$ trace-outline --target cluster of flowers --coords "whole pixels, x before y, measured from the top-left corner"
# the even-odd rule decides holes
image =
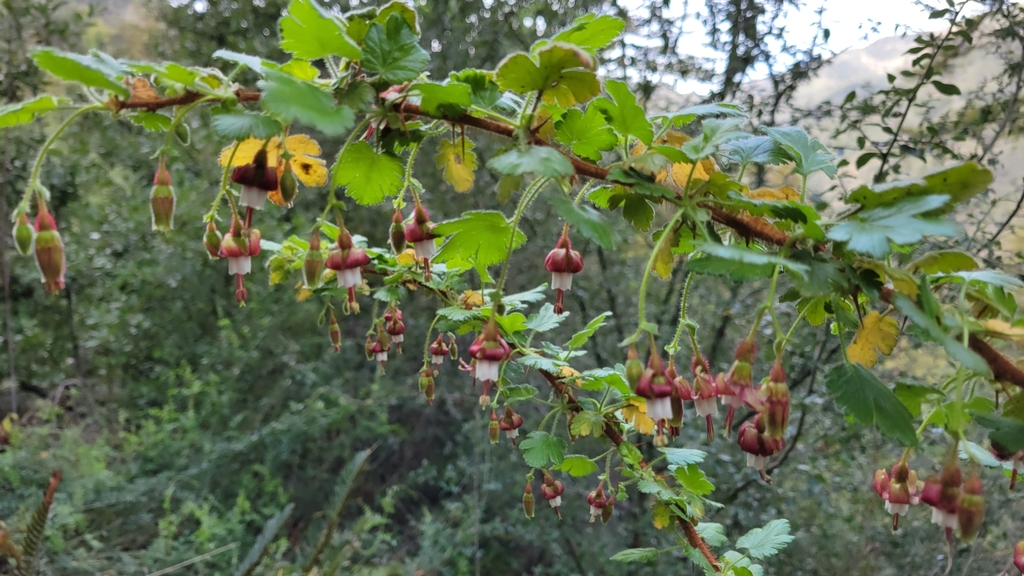
[[[646,399],[646,413],[656,424],[655,445],[665,446],[670,437],[678,436],[683,422],[684,402],[692,401],[697,416],[705,418],[708,442],[713,440],[714,430],[713,417],[718,415],[717,397],[728,408],[725,420],[726,436],[731,435],[732,425],[737,408],[747,405],[757,413],[740,427],[738,441],[740,448],[747,453],[747,465],[757,471],[766,482],[770,481],[764,471],[769,457],[781,451],[785,445],[784,437],[788,422],[790,402],[786,376],[780,360],[776,359],[767,379],[759,386],[753,386],[752,365],[756,352],[754,340],[746,339],[737,346],[734,363],[727,372],[712,376],[707,358],[694,356],[691,361],[692,384],[676,372],[673,358],[666,366],[656,348],[652,348],[646,367],[642,365],[635,347],[630,346],[625,367],[627,379],[636,394]]]

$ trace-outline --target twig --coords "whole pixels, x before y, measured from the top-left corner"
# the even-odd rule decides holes
[[[986,246],[992,245],[998,237],[1007,227],[1016,216],[1024,204],[1024,185],[1022,185],[1022,192],[1013,210],[997,230],[986,244]]]
[[[167,568],[162,569],[152,573],[147,576],[160,576],[202,561],[239,546],[238,542],[233,543],[204,554]]]

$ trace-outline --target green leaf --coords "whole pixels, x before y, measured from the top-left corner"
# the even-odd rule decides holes
[[[615,166],[609,170],[607,178],[611,181],[627,186],[632,187],[635,191],[639,193],[657,197],[674,197],[675,193],[670,189],[655,182],[652,176],[631,168],[625,169],[619,166]],[[613,209],[617,204],[609,207]]]
[[[746,550],[749,557],[756,559],[761,559],[776,555],[790,543],[794,538],[790,533],[790,526],[787,519],[777,519],[769,522],[762,528],[756,528],[739,538],[736,543],[737,548]]]
[[[571,109],[555,124],[556,140],[560,143],[570,148],[574,154],[580,157],[594,161],[599,161],[602,157],[601,152],[611,150],[615,147],[617,140],[615,133],[607,124],[603,115],[596,106],[590,105],[585,112],[578,109]]]
[[[566,445],[565,441],[542,431],[535,431],[528,434],[520,446],[524,461],[533,468],[546,468],[549,464],[558,465],[563,462]]]
[[[636,103],[636,99],[625,82],[617,80],[608,80],[605,84],[605,89],[612,99],[602,98],[595,101],[593,106],[603,113],[609,124],[621,137],[633,136],[649,147],[654,135],[653,128],[643,109]]]
[[[637,484],[637,490],[645,494],[654,495],[661,500],[668,500],[673,498],[674,494],[659,482],[654,480],[644,479]]]
[[[935,251],[927,253],[907,265],[907,270],[911,272],[919,271],[928,274],[958,272],[977,269],[979,265],[972,256],[964,252],[948,250],[949,251]]]
[[[733,140],[722,146],[722,155],[725,160],[742,165],[753,164],[772,165],[779,165],[786,161],[787,157],[778,143],[774,140],[766,136],[751,136],[751,137]]]
[[[950,96],[961,95],[961,90],[955,85],[941,82],[937,80],[933,80],[931,83],[934,88],[939,92],[944,95]]]
[[[332,186],[346,186],[346,194],[360,205],[374,205],[383,202],[387,197],[396,195],[401,191],[404,175],[404,168],[398,158],[385,153],[377,153],[370,144],[364,141],[358,141],[344,148],[337,162],[332,168]]]
[[[265,80],[258,82],[262,92],[261,102],[265,110],[287,121],[297,121],[332,136],[343,134],[352,128],[354,121],[354,114],[351,109],[336,104],[331,96],[313,84],[301,81],[285,73],[265,70]]]
[[[31,122],[45,114],[56,109],[60,106],[71,104],[71,99],[47,95],[42,95],[27,101],[0,106],[0,128],[4,128]]]
[[[625,441],[618,445],[618,452],[624,461],[635,466],[641,461],[643,460],[643,455],[633,444],[628,441]]]
[[[127,99],[130,95],[128,87],[119,80],[124,74],[121,65],[111,57],[101,52],[94,51],[88,55],[84,55],[57,50],[53,48],[42,48],[32,51],[32,58],[39,68],[63,80],[78,83],[88,87],[97,88],[109,91]]]
[[[626,563],[644,563],[651,562],[657,559],[659,554],[658,550],[654,548],[631,548],[619,552],[612,556],[610,560]]]
[[[545,146],[525,146],[511,149],[491,159],[488,163],[489,168],[501,174],[517,176],[532,173],[547,177],[558,177],[572,175],[575,171],[569,159],[555,149]]]
[[[506,395],[506,399],[508,402],[512,402],[529,399],[535,397],[539,390],[533,386],[524,384],[522,385],[513,385],[503,386],[502,390]]]
[[[863,424],[876,426],[885,436],[895,439],[905,446],[913,446],[918,443],[911,413],[900,401],[895,394],[867,369],[860,365],[842,364],[830,370],[825,376],[825,384],[828,391],[845,412]]]
[[[698,496],[703,496],[709,494],[714,491],[715,487],[706,477],[703,471],[696,464],[674,467],[673,475],[682,487],[688,491]]]
[[[622,212],[623,216],[626,221],[637,230],[642,232],[649,230],[653,223],[654,215],[654,208],[646,199],[637,194],[629,194],[624,200]]]
[[[446,84],[442,84],[431,82],[418,82],[410,88],[421,95],[421,108],[430,115],[458,118],[472,105],[472,92],[470,86],[456,82],[450,82]]]
[[[598,471],[598,467],[596,463],[592,461],[589,457],[582,455],[567,455],[561,463],[554,468],[566,473],[573,477],[582,477],[590,475]]]
[[[691,106],[677,112],[664,114],[659,114],[656,116],[666,118],[668,122],[677,127],[681,127],[691,123],[697,119],[712,116],[725,116],[742,117],[746,115],[742,107],[736,104],[728,103],[711,103]]]
[[[520,94],[541,92],[543,101],[549,103],[554,103],[563,108],[568,108],[589,101],[600,92],[600,84],[593,70],[596,63],[592,57],[574,46],[549,43],[532,56],[524,53],[514,53],[505,58],[499,65],[496,72],[496,80],[500,88]]]
[[[982,426],[990,430],[989,435],[990,440],[999,443],[1006,449],[1011,452],[1016,452],[1024,449],[1024,422],[1016,419],[1000,416],[981,414],[975,414],[975,420]]]
[[[454,322],[461,323],[471,320],[477,320],[482,318],[483,316],[479,310],[467,310],[461,307],[455,306],[450,307],[445,307],[437,310],[437,314]]]
[[[596,333],[596,331],[606,324],[606,320],[612,315],[611,312],[604,312],[593,319],[586,325],[584,329],[574,334],[567,344],[567,347],[571,349],[578,349],[584,346],[589,339]]]
[[[926,401],[933,399],[941,399],[945,395],[939,390],[929,386],[899,382],[895,385],[894,394],[908,410],[914,418],[920,417],[921,413],[922,404]]]
[[[939,170],[915,179],[876,185],[872,188],[865,185],[857,188],[844,200],[849,204],[860,204],[865,210],[896,203],[906,198],[933,195],[944,195],[948,197],[948,202],[936,214],[948,212],[956,205],[986,190],[993,180],[992,171],[973,162],[967,162]]]
[[[926,196],[917,198],[910,198],[892,206],[876,208],[865,212],[832,228],[827,235],[830,239],[846,243],[848,249],[882,259],[891,252],[890,242],[898,244],[913,244],[919,242],[927,236],[956,236],[961,230],[959,226],[953,223],[922,219],[917,216],[934,210],[946,204],[948,196]]]
[[[754,265],[742,265],[731,259],[703,255],[698,257],[693,257],[688,260],[686,266],[689,271],[700,274],[728,277],[734,281],[739,282],[772,277],[774,270],[774,265],[770,264]]]
[[[732,261],[738,266],[743,265],[761,266],[766,265],[780,265],[790,272],[803,276],[810,270],[806,265],[784,258],[775,255],[757,251],[737,245],[726,245],[704,242],[695,245],[694,249],[710,256]]]
[[[801,129],[794,127],[766,128],[764,131],[783,148],[795,164],[795,172],[804,176],[821,171],[830,178],[835,178],[837,171],[834,161],[834,155],[818,140],[810,137]]]
[[[1018,279],[1008,275],[998,270],[971,270],[969,271],[961,271],[948,274],[939,275],[940,278],[957,279],[961,280],[973,285],[985,284],[1011,290],[1024,288],[1024,283]]]
[[[515,362],[521,365],[533,368],[551,374],[558,374],[561,367],[567,365],[565,362],[538,355],[525,355],[516,359]]]
[[[303,60],[314,60],[332,56],[336,56],[350,60],[358,60],[361,56],[361,50],[346,34],[346,27],[343,21],[333,15],[314,0],[292,0],[279,24],[281,37],[280,48]]]
[[[707,453],[701,450],[681,448],[672,448],[664,447],[659,449],[666,457],[668,465],[683,466],[694,464],[698,464],[706,459]]]
[[[387,83],[393,85],[414,80],[424,71],[429,61],[429,55],[419,44],[419,39],[400,14],[394,13],[388,17],[385,27],[378,23],[373,23],[366,34],[361,63],[364,70],[376,74]]]
[[[215,131],[222,136],[236,140],[243,140],[251,136],[260,140],[264,140],[281,133],[282,129],[281,124],[271,117],[245,112],[230,112],[212,116],[212,125]]]
[[[173,121],[169,116],[156,112],[141,111],[127,117],[135,124],[141,126],[149,131],[158,132],[165,132],[171,128]]]
[[[605,417],[601,412],[590,410],[585,410],[577,413],[573,418],[570,430],[574,436],[584,436],[591,435],[595,437],[599,437],[603,434],[605,423]]]
[[[574,231],[607,250],[614,250],[621,241],[620,235],[616,232],[608,218],[599,211],[585,205],[578,205],[562,194],[550,194],[546,196],[554,209],[556,214],[569,224]]]
[[[538,332],[547,332],[559,326],[568,316],[564,315],[555,314],[553,305],[550,303],[545,303],[538,312],[529,316],[526,321],[526,328],[530,330],[534,330]]]
[[[259,57],[223,49],[219,49],[211,55],[215,58],[224,59],[235,63],[244,65],[257,72],[262,73],[264,69],[265,61]]]
[[[613,388],[623,395],[631,393],[631,391],[623,376],[619,373],[613,370],[607,369],[595,369],[583,371],[580,375],[581,382],[580,387],[583,389],[598,392],[602,392],[608,388]]]
[[[472,104],[484,109],[490,109],[496,106],[501,99],[502,95],[499,87],[494,80],[494,76],[492,72],[476,69],[466,69],[450,74],[449,79],[454,82],[462,83],[470,86]]]
[[[711,522],[700,522],[695,527],[697,532],[710,547],[719,547],[725,544],[727,541],[724,530],[724,525]]]
[[[986,375],[990,374],[990,369],[987,363],[982,358],[962,344],[959,339],[948,334],[934,319],[924,312],[911,300],[903,294],[896,294],[893,303],[895,307],[906,316],[928,337],[933,341],[940,344],[953,359],[968,369]],[[923,290],[921,296],[926,295]]]
[[[958,454],[961,459],[969,459],[983,466],[991,468],[1002,468],[1003,464],[993,456],[990,451],[973,442],[961,439],[958,445]]]
[[[570,26],[553,37],[551,41],[571,44],[581,47],[593,53],[604,48],[613,41],[623,32],[625,25],[623,20],[614,16],[604,15],[586,14],[577,18]]]
[[[718,152],[721,146],[731,141],[748,137],[750,135],[738,130],[743,121],[739,119],[708,119],[703,122],[702,132],[699,136],[688,141],[681,146],[682,151],[692,162],[710,157]]]
[[[464,213],[462,217],[440,223],[434,229],[434,235],[449,237],[435,256],[435,261],[442,262],[452,258],[461,258],[482,266],[490,266],[504,261],[508,254],[510,240],[513,250],[525,243],[526,237],[521,231],[513,229],[512,222],[501,213],[496,211],[470,211]]]

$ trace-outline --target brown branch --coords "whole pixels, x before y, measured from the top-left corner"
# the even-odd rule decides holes
[[[791,239],[788,235],[765,220],[731,213],[703,202],[701,206],[711,212],[713,220],[732,229],[745,238],[776,246],[786,246]],[[396,111],[402,114],[431,117],[436,119],[474,128],[509,138],[515,138],[516,127],[494,120],[465,114],[457,117],[429,115],[417,105],[406,100],[396,105]],[[1024,389],[1024,372],[1012,362],[986,342],[972,335],[969,341],[969,347],[985,359],[992,371],[996,380],[1008,382]],[[201,93],[188,92],[177,97],[145,101],[123,100],[115,98],[110,101],[110,106],[115,112],[125,109],[144,109],[152,111],[162,108],[193,103],[204,97]],[[585,161],[557,149],[569,159],[578,175],[600,180],[608,180],[608,169]],[[235,94],[240,102],[258,101],[261,95],[258,91],[238,89]],[[550,146],[547,142],[533,134],[530,142],[535,145]],[[891,303],[892,290],[883,289],[882,300],[887,303]]]
[[[693,522],[683,518],[679,518],[679,523],[689,543],[693,548],[698,549],[716,572],[720,572],[720,566],[717,558],[697,531]],[[570,408],[574,412],[579,412],[581,408],[578,401],[566,385],[555,375],[545,371],[538,370],[556,392],[565,399]],[[613,443],[617,447],[627,441],[620,432],[618,424],[613,418],[607,417],[605,421],[604,433]],[[647,467],[648,463],[641,459],[639,466],[643,468]]]

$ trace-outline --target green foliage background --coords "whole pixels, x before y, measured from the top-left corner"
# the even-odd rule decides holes
[[[343,351],[334,355],[313,307],[295,306],[292,291],[251,284],[249,304],[240,310],[229,297],[232,279],[200,249],[201,219],[221,173],[212,159],[226,142],[209,132],[207,118],[193,120],[191,144],[179,148],[170,167],[179,193],[176,234],[151,234],[146,196],[159,141],[139,128],[91,117],[73,126],[48,163],[45,178],[68,245],[68,291],[59,298],[43,294],[31,259],[15,258],[7,246],[15,356],[8,387],[17,387],[20,419],[0,460],[0,515],[11,526],[27,521],[53,468],[63,469],[65,479],[52,511],[42,569],[54,575],[149,573],[235,542],[242,545],[183,570],[195,574],[230,574],[265,523],[290,501],[297,505],[263,567],[267,574],[298,566],[315,544],[342,468],[360,450],[375,446],[325,557],[345,574],[627,574],[689,571],[681,557],[669,553],[640,568],[607,560],[620,549],[673,546],[672,537],[654,528],[642,493],[620,503],[610,524],[588,524],[584,496],[593,487],[568,478],[562,522],[540,502],[533,522],[521,514],[522,467],[505,446],[486,443],[486,420],[466,379],[448,363],[438,379],[438,401],[426,408],[416,387],[417,358],[398,357],[383,376],[363,358],[363,329],[356,317],[342,319]],[[892,463],[895,447],[872,430],[846,421],[824,392],[821,367],[842,356],[821,328],[802,330],[790,353],[793,416],[801,439],[767,486],[754,482],[735,447],[713,446],[705,468],[725,509],[708,514],[734,538],[775,518],[788,517],[797,540],[768,566],[771,574],[936,574],[946,569],[943,536],[919,512],[897,535],[890,535],[882,506],[868,486],[872,470]],[[421,6],[423,41],[437,73],[466,66],[492,70],[507,52],[528,47],[538,34],[523,19],[542,19],[550,30],[604,4],[598,2],[429,2]],[[279,59],[276,33],[281,0],[253,3],[212,0],[178,6],[154,2],[145,54],[202,65],[217,63],[195,59],[223,48]],[[25,0],[5,0],[3,85],[7,102],[41,91],[45,80],[24,56],[34,43],[79,48],[87,23],[73,8]],[[632,310],[645,240],[623,227],[624,244],[614,253],[581,242],[588,273],[577,278],[567,306],[572,316],[556,333],[567,337],[599,312]],[[734,344],[746,331],[742,318],[763,296],[767,286],[704,278],[696,284],[691,315],[714,340],[706,343],[714,370],[727,369]],[[1012,543],[1024,531],[1019,496],[993,486],[985,529],[977,543],[953,550],[963,574],[994,574],[1003,567]],[[523,229],[533,242],[514,256],[510,293],[546,281],[541,262],[561,223],[540,202],[527,213]],[[424,153],[417,171],[437,220],[492,205],[493,176],[480,170],[473,195],[454,195]],[[19,198],[32,152],[42,139],[43,125],[4,131],[0,186],[10,206]],[[264,239],[305,233],[322,206],[314,191],[304,189],[292,211],[262,224]],[[686,270],[680,265],[657,289],[648,310],[669,326]],[[385,244],[390,213],[384,208],[354,208],[347,218],[376,245]],[[627,326],[615,322],[600,334],[590,360],[594,366],[616,363]],[[412,298],[405,312],[412,348],[418,347],[430,310]],[[699,446],[703,432],[690,426],[677,445]],[[922,468],[941,455],[941,445],[922,449]],[[494,155],[496,143],[480,139],[481,165]],[[326,158],[335,155],[338,143],[322,137]],[[723,96],[736,89],[731,80],[722,84]]]

